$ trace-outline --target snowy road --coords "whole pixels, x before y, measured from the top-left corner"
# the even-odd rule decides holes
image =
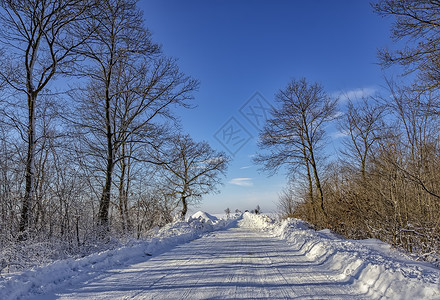
[[[363,299],[368,298],[355,289],[352,277],[326,265],[327,261],[325,256],[315,261],[308,260],[303,249],[294,249],[285,242],[260,231],[244,228],[232,228],[225,231],[214,232],[204,237],[182,245],[142,263],[136,264],[127,268],[110,270],[87,282],[45,295],[43,299],[214,299]]]

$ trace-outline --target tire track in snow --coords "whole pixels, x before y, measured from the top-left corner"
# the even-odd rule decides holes
[[[142,263],[131,266],[125,269],[113,270],[106,276],[101,276],[94,281],[57,293],[56,299],[250,299],[336,299],[365,299],[351,284],[352,280],[342,270],[331,270],[328,263],[333,253],[321,256],[314,260],[306,256],[316,245],[304,245],[299,249],[294,249],[285,242],[266,233],[245,228],[232,228],[225,231],[219,231],[182,245]]]

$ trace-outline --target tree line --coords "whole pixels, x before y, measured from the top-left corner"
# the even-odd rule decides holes
[[[65,251],[74,251],[92,245],[96,239],[105,239],[114,234],[130,234],[140,237],[151,228],[169,223],[177,211],[184,219],[189,205],[207,193],[215,191],[229,160],[225,154],[214,150],[205,142],[196,142],[189,135],[178,131],[178,119],[174,111],[176,107],[190,108],[194,93],[198,88],[199,82],[180,71],[175,59],[167,57],[152,39],[150,32],[144,24],[142,13],[134,0],[28,0],[24,1],[2,0],[0,4],[0,151],[0,243],[2,250],[27,241],[52,241],[61,245]]]
[[[440,60],[439,3],[435,1],[400,1],[382,0],[372,4],[374,11],[381,16],[394,18],[392,37],[405,43],[403,49],[386,49],[378,51],[382,67],[404,68],[399,80],[386,79],[386,92],[347,100],[341,116],[338,110],[338,100],[326,93],[322,85],[303,79],[293,80],[275,96],[276,104],[271,117],[260,134],[259,143],[262,152],[255,159],[265,170],[276,172],[282,165],[287,168],[292,183],[280,194],[279,207],[284,217],[298,217],[306,220],[318,228],[329,228],[352,239],[377,238],[433,261],[437,260],[440,255],[440,177],[438,172],[440,165],[440,102],[438,90],[440,83],[438,69]],[[336,160],[326,159],[325,143],[328,139],[327,128],[330,123],[336,124],[344,137]]]

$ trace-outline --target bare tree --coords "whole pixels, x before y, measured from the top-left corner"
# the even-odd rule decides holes
[[[405,1],[379,0],[372,6],[379,15],[395,19],[390,34],[402,47],[395,49],[384,49],[378,53],[383,67],[402,66],[405,78],[413,81],[411,85],[403,86],[387,81],[392,97],[384,97],[383,101],[390,110],[392,123],[388,119],[387,129],[389,134],[378,142],[375,150],[371,176],[367,178],[370,188],[367,195],[362,193],[365,198],[374,199],[374,214],[368,217],[373,221],[367,224],[371,234],[411,251],[436,253],[438,247],[436,233],[440,225],[438,217],[439,181],[437,174],[434,170],[438,167],[439,147],[439,122],[438,118],[440,105],[438,94],[440,83],[439,69],[440,63],[440,30],[439,32],[440,1],[425,1],[409,0]],[[348,199],[353,197],[349,194]]]
[[[297,197],[295,197],[295,192],[292,186],[287,188],[283,189],[279,195],[278,208],[282,218],[286,218],[293,217],[295,212],[295,209],[298,203],[297,202]]]
[[[216,191],[217,185],[221,183],[221,179],[220,175],[225,174],[229,159],[224,152],[218,152],[213,149],[205,142],[196,142],[188,135],[178,135],[171,138],[170,145],[166,150],[156,156],[156,160],[163,165],[163,175],[165,179],[164,185],[168,188],[168,194],[174,197],[178,197],[178,202],[183,206],[180,212],[180,216],[183,220],[186,215],[190,201],[197,201],[205,194]]]
[[[229,219],[231,211],[230,208],[226,208],[225,211],[227,218]]]
[[[77,23],[84,17],[84,13],[89,7],[88,1],[78,1],[56,0],[43,1],[29,0],[23,1],[5,0],[0,2],[1,6],[0,17],[2,28],[0,36],[0,42],[6,49],[2,55],[0,69],[0,79],[17,97],[10,97],[17,103],[26,100],[27,120],[23,122],[26,126],[25,138],[27,145],[26,169],[25,173],[26,183],[25,191],[22,203],[21,218],[19,230],[23,232],[29,227],[30,211],[35,195],[35,154],[37,139],[35,130],[36,116],[39,95],[47,89],[50,82],[54,80],[56,74],[69,72],[75,57],[73,50],[82,43],[87,36],[80,35],[75,32]]]
[[[405,67],[407,74],[416,71],[419,79],[417,83],[420,89],[436,89],[440,88],[440,79],[439,75],[440,61],[440,33],[439,29],[440,23],[440,1],[430,1],[408,0],[404,1],[384,0],[379,0],[372,6],[379,15],[387,17],[394,17],[395,21],[391,30],[392,36],[396,41],[404,41],[406,46],[401,49],[393,50],[385,49],[379,52],[380,57],[383,65],[388,66],[397,64]]]
[[[79,52],[92,62],[91,66],[84,68],[90,79],[88,88],[80,94],[79,116],[77,122],[82,128],[90,153],[95,153],[95,157],[103,167],[105,177],[101,195],[98,216],[100,225],[107,227],[108,223],[112,184],[115,165],[121,160],[121,183],[125,184],[127,167],[126,158],[137,159],[129,154],[130,143],[147,143],[156,137],[147,135],[151,133],[152,121],[160,116],[168,118],[172,116],[169,108],[171,104],[187,106],[185,101],[192,98],[191,92],[197,88],[198,82],[179,72],[174,60],[168,59],[161,54],[158,46],[152,42],[150,32],[144,27],[141,13],[136,6],[136,1],[128,0],[106,0],[99,2],[96,8],[99,12],[99,18],[92,18],[83,26],[97,28]],[[124,204],[124,186],[119,186],[121,200]]]
[[[381,134],[384,130],[385,126],[383,119],[386,109],[384,105],[379,105],[374,99],[364,98],[359,102],[355,103],[349,100],[347,112],[345,114],[340,120],[339,125],[341,130],[348,135],[348,139],[343,142],[345,148],[342,152],[347,159],[348,157],[348,162],[358,166],[363,180],[366,178],[366,167],[372,153],[371,152],[376,141],[381,138]]]
[[[432,181],[432,176],[429,176],[432,170],[431,162],[435,161],[439,151],[439,129],[440,121],[434,112],[438,97],[435,93],[430,92],[418,93],[407,87],[400,87],[395,84],[388,82],[393,102],[387,102],[388,107],[398,120],[398,126],[397,130],[401,132],[399,140],[400,146],[409,159],[404,162],[395,165],[404,172],[408,179],[419,185],[424,191],[440,200],[440,191],[435,189],[435,185],[427,183]]]
[[[260,214],[261,213],[261,209],[259,205],[258,204],[254,211],[255,214]]]
[[[324,125],[335,117],[336,100],[332,100],[325,92],[322,86],[316,83],[310,84],[304,79],[291,81],[286,88],[278,93],[275,99],[279,106],[272,111],[272,118],[268,120],[266,125],[260,134],[260,148],[269,152],[260,154],[256,157],[255,161],[263,165],[264,169],[274,171],[278,170],[283,164],[294,174],[301,170],[306,170],[309,191],[308,195],[314,209],[318,209],[324,220],[326,214],[323,190],[319,174],[318,155],[325,136]],[[319,205],[314,205],[315,200],[314,193],[315,188],[318,194],[316,199]],[[315,221],[319,221],[315,210]]]
[[[88,41],[81,53],[92,61],[96,67],[87,71],[91,79],[87,97],[95,101],[99,109],[94,111],[99,117],[94,116],[94,123],[86,125],[91,129],[91,135],[101,132],[105,135],[104,149],[100,149],[106,161],[105,166],[105,181],[101,196],[98,216],[101,225],[108,227],[108,217],[112,179],[116,153],[115,144],[116,138],[114,124],[112,117],[112,103],[120,91],[114,88],[118,80],[118,67],[122,68],[128,60],[134,61],[133,54],[151,55],[158,51],[158,47],[151,43],[150,34],[143,26],[140,13],[137,9],[134,1],[122,1],[101,1],[96,8],[101,12],[100,18],[90,18],[90,23],[85,25],[97,28]]]

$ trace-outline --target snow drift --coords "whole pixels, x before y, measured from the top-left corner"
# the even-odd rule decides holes
[[[203,222],[208,222],[212,224],[215,224],[219,222],[219,219],[216,217],[208,213],[201,211],[199,211],[195,213],[190,217],[190,220],[195,219],[197,219]]]
[[[97,253],[78,259],[72,259],[60,260],[41,267],[34,268],[15,275],[4,277],[0,277],[0,299],[5,300],[25,298],[38,294],[44,294],[56,289],[79,282],[84,281],[99,275],[102,271],[147,260],[150,257],[164,252],[169,250],[177,245],[185,243],[200,237],[207,232],[224,229],[237,221],[233,219],[228,220],[218,219],[206,213],[198,212],[189,219],[188,222],[178,221],[167,225],[153,233],[153,237],[143,241],[133,241],[123,247],[113,250],[109,250]],[[205,219],[208,218],[209,222]]]
[[[293,250],[298,253],[305,264],[320,264],[323,268],[337,272],[339,279],[351,285],[368,297],[374,299],[388,298],[393,299],[440,299],[440,271],[428,263],[416,262],[394,250],[388,245],[375,240],[359,241],[349,241],[342,239],[328,231],[313,231],[305,222],[295,219],[289,219],[278,222],[267,216],[245,213],[238,223],[239,226],[264,231],[287,242]],[[152,237],[143,241],[133,241],[129,244],[118,249],[100,252],[83,258],[62,260],[12,276],[0,278],[0,299],[18,299],[33,296],[40,296],[54,290],[74,285],[100,276],[104,271],[116,268],[124,268],[129,265],[145,261],[176,246],[198,238],[209,232],[224,229],[236,224],[236,219],[228,220],[220,219],[203,212],[197,212],[186,222],[181,221],[170,224],[153,232]]]
[[[428,263],[416,262],[412,260],[381,242],[372,240],[362,241],[349,241],[342,239],[326,230],[315,232],[303,221],[296,219],[289,219],[277,222],[267,216],[245,213],[239,225],[265,231],[288,242],[293,248],[306,256],[307,260],[324,264],[331,270],[338,270],[339,275],[358,288],[361,292],[374,299],[382,298],[399,299],[440,299],[440,271]]]

